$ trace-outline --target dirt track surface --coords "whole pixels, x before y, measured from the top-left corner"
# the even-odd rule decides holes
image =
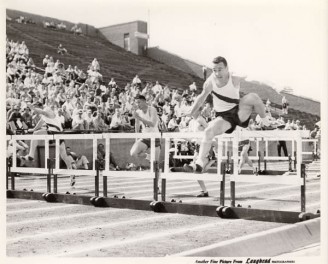
[[[7,256],[14,257],[39,256],[90,257],[158,257],[169,256],[189,250],[212,244],[279,227],[287,224],[244,220],[240,219],[224,219],[213,217],[194,216],[122,209],[108,208],[98,208],[91,206],[69,204],[49,203],[42,201],[38,201],[18,199],[7,199]],[[236,204],[240,203],[245,207],[250,205],[254,208],[300,211],[300,195],[299,186],[252,183],[237,183],[236,188]],[[170,181],[167,186],[168,199],[182,199],[184,203],[188,202],[210,204],[218,204],[219,186],[218,182],[210,182],[206,184],[211,196],[207,198],[195,198],[200,189],[196,181]],[[152,199],[152,183],[151,179],[114,178],[109,180],[110,195],[121,194],[137,199]],[[68,177],[63,177],[58,180],[60,193],[69,190],[78,194],[93,195],[94,189],[94,179],[89,177],[77,177],[76,188],[70,189]],[[307,180],[307,211],[314,212],[320,208],[320,179],[314,177]],[[16,178],[16,189],[28,188],[37,191],[45,191],[45,177],[29,177]],[[226,192],[228,195],[231,189],[227,185]],[[229,205],[229,195],[226,202]]]

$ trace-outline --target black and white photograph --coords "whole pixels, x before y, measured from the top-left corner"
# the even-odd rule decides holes
[[[196,0],[107,0],[1,0],[2,62],[2,85],[7,91],[1,98],[3,168],[1,210],[1,258],[5,263],[44,262],[83,263],[202,263],[206,264],[261,263],[327,263],[327,173],[328,2],[324,0]]]

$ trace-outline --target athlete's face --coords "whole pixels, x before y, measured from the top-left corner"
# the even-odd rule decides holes
[[[213,64],[212,66],[212,70],[215,76],[220,79],[227,77],[229,74],[228,69],[229,68],[225,66],[224,63],[221,62],[217,64]]]
[[[138,108],[140,109],[144,109],[146,106],[146,101],[141,99],[138,99],[135,101]]]

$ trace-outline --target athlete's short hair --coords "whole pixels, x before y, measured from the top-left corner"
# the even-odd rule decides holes
[[[135,98],[137,101],[137,99],[146,101],[146,100],[145,96],[138,94],[138,96],[137,94]]]
[[[225,66],[226,68],[228,64],[227,63],[226,59],[223,57],[219,56],[215,58],[214,58],[212,62],[215,64],[219,64],[221,61]]]

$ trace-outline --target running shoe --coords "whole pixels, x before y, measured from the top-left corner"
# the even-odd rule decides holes
[[[70,186],[74,187],[73,186],[75,185],[76,181],[75,180],[75,176],[71,176],[70,182]]]
[[[28,155],[24,156],[22,156],[21,159],[29,161],[33,161],[34,159],[34,158]]]
[[[192,166],[185,164],[184,164],[183,168],[184,172],[194,172],[194,170]]]
[[[194,173],[199,174],[201,174],[203,171],[203,167],[198,164],[196,164],[196,167]]]
[[[209,197],[209,193],[207,192],[201,191],[200,194],[197,195],[197,197]]]

